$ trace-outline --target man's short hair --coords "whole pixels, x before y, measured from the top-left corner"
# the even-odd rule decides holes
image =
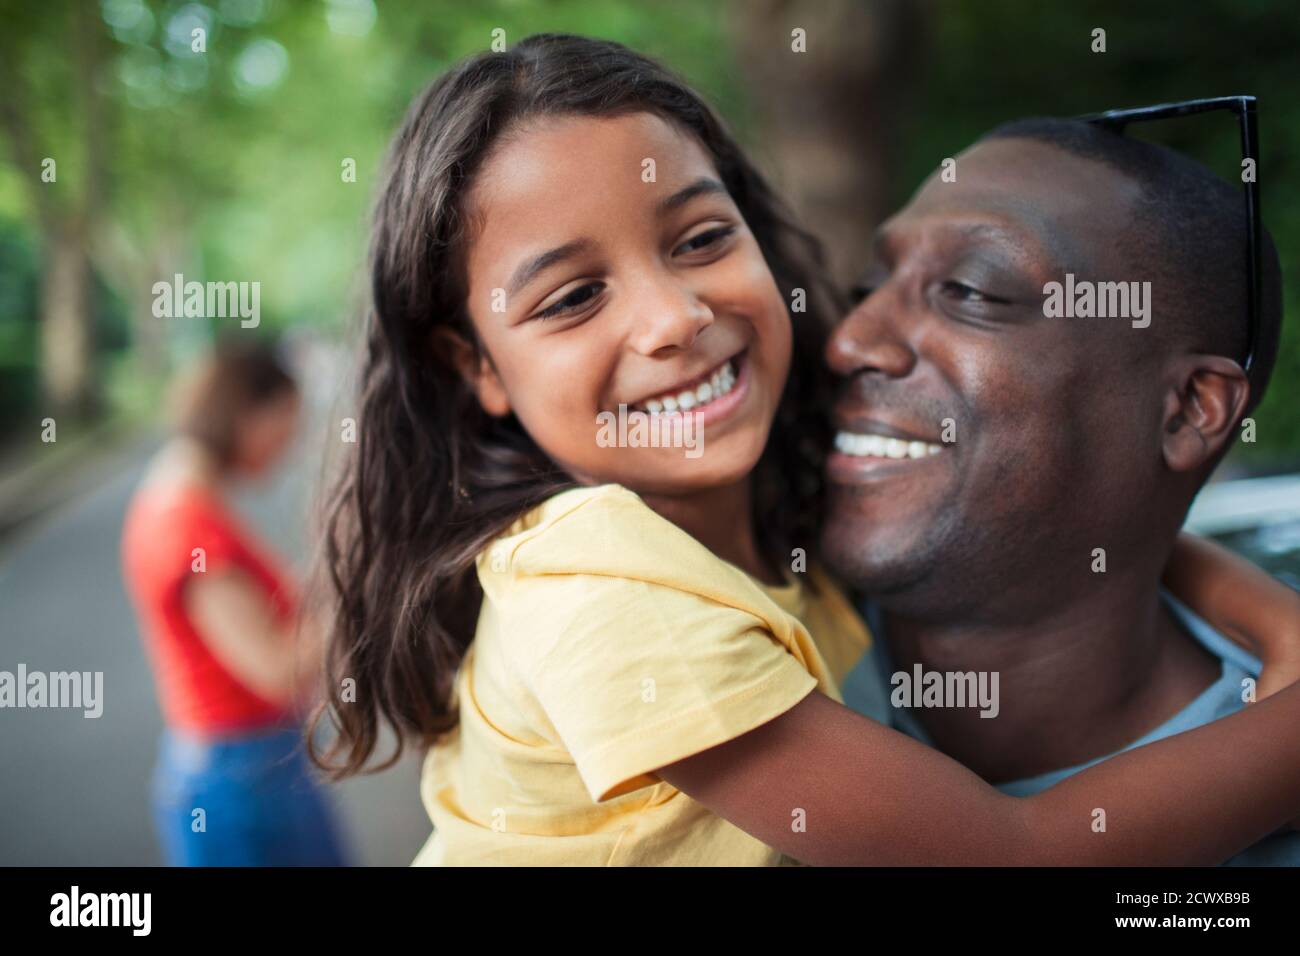
[[[1246,213],[1243,192],[1188,156],[1080,119],[1027,118],[1000,125],[979,139],[1026,139],[1049,144],[1074,155],[1109,165],[1136,183],[1141,191],[1132,222],[1123,224],[1116,243],[1153,278],[1153,282],[1172,291],[1161,298],[1174,306],[1176,322],[1162,324],[1153,344],[1176,342],[1201,352],[1244,360],[1248,342],[1249,314]],[[1277,354],[1282,312],[1281,274],[1277,251],[1269,234],[1261,229],[1261,276],[1260,328],[1252,367],[1248,374],[1251,386],[1247,412],[1252,411],[1263,397]]]

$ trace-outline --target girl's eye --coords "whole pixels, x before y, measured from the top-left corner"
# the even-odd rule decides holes
[[[573,290],[565,296],[544,310],[536,314],[535,318],[544,319],[554,317],[578,308],[587,303],[599,293],[603,287],[600,283],[591,282],[579,287]]]
[[[722,226],[700,233],[684,242],[674,250],[674,255],[699,251],[716,245],[735,232],[735,226]]]

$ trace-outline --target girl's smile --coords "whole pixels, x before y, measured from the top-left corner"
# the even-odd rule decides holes
[[[729,392],[735,383],[736,370],[733,361],[739,356],[734,356],[702,374],[691,377],[686,381],[666,390],[661,394],[639,401],[630,403],[634,408],[654,414],[662,412],[690,411],[698,406],[702,407]]]
[[[654,415],[689,415],[696,418],[699,426],[713,425],[721,422],[741,407],[749,393],[749,380],[744,361],[744,352],[740,352],[703,375],[696,377],[653,398],[634,403],[629,407]]]

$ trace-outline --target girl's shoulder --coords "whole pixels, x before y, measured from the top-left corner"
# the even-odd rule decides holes
[[[553,496],[495,540],[478,558],[478,577],[488,599],[503,608],[512,606],[515,614],[536,613],[554,602],[563,602],[573,595],[597,596],[611,604],[626,608],[675,607],[680,610],[704,603],[745,613],[780,629],[789,629],[790,615],[774,601],[761,584],[652,509],[638,494],[618,484],[571,489]]]
[[[843,674],[870,641],[865,628],[837,584],[815,563],[783,587],[768,587],[709,549],[655,511],[633,491],[615,484],[559,492],[511,527],[479,556],[477,571],[486,602],[476,639],[485,645],[500,645],[516,671],[531,674],[557,656],[605,655],[642,661],[657,647],[665,659],[686,653],[684,641],[715,655],[719,648],[749,645],[738,635],[765,636],[753,646],[755,653],[765,653],[767,637],[786,650],[833,695]]]
[[[724,563],[684,531],[652,510],[637,493],[617,483],[569,489],[553,496],[518,520],[483,551],[479,558],[479,569],[528,575],[572,573],[626,574],[638,578],[647,570],[659,570],[664,565],[686,561],[697,566]]]
[[[128,556],[141,552],[151,555],[169,554],[179,548],[187,555],[196,546],[210,550],[230,550],[239,537],[238,527],[211,490],[197,486],[146,483],[137,489],[128,505],[123,524],[122,544]]]
[[[660,613],[671,607],[680,614],[728,611],[740,614],[789,643],[795,630],[806,626],[828,643],[844,646],[849,657],[870,642],[860,617],[838,584],[814,561],[806,574],[792,574],[786,587],[768,587],[721,557],[655,511],[635,492],[616,484],[571,489],[555,495],[511,527],[478,557],[479,579],[489,600],[517,623],[549,615],[549,610],[573,600],[601,598],[611,606]]]
[[[513,539],[525,540],[541,536],[558,523],[588,520],[605,520],[614,515],[631,516],[642,510],[655,514],[636,493],[622,485],[610,483],[594,486],[575,487],[556,493],[518,520],[499,537],[498,542]]]

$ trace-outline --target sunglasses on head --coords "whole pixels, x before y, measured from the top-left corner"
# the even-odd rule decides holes
[[[1257,97],[1242,95],[1190,100],[1136,108],[1112,110],[1082,116],[1078,119],[1104,126],[1122,135],[1129,124],[1221,110],[1232,112],[1237,116],[1240,130],[1243,161],[1249,159],[1258,162]],[[1257,174],[1244,181],[1247,225],[1248,311],[1249,330],[1247,350],[1242,368],[1250,371],[1256,353],[1260,328],[1261,289],[1259,187]]]

